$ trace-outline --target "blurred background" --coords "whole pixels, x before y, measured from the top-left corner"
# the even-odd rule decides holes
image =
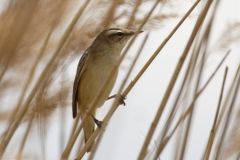
[[[194,39],[182,67],[179,72],[175,83],[156,128],[147,149],[144,159],[184,159],[188,160],[197,159],[238,159],[240,155],[240,115],[239,74],[240,54],[240,0],[226,0],[214,1],[210,6],[206,17],[199,27],[195,36],[192,31],[198,19],[204,10],[207,0],[203,0],[196,5],[191,13],[177,30],[137,82],[127,96],[126,106],[120,105],[108,123],[103,133],[103,138],[96,151],[93,159],[120,160],[124,159],[129,160],[138,159],[152,123],[162,103],[175,70],[179,63],[192,35]],[[53,160],[60,159],[74,131],[74,120],[72,116],[71,103],[72,88],[78,62],[82,54],[101,31],[113,27],[128,28],[136,31],[157,1],[151,0],[116,0],[112,1],[102,0],[95,1],[73,0],[30,0],[0,0],[0,7],[0,139],[1,143],[0,154],[2,159],[49,159]],[[145,32],[138,36],[120,65],[118,78],[111,95],[116,94],[133,62],[145,36],[149,35],[141,53],[125,85],[125,89],[164,40],[196,1],[192,0],[160,0],[142,29]],[[178,124],[178,121],[204,86],[224,57],[228,52],[229,54],[199,96],[193,106],[194,108],[185,120]],[[81,131],[70,153],[69,159],[74,159],[84,146]],[[96,116],[100,121],[105,117],[112,105],[114,98],[107,101],[98,111]],[[160,153],[160,149],[168,135],[172,136]],[[164,133],[171,112],[174,113],[168,127]],[[228,69],[223,87],[222,86],[227,65]],[[82,159],[89,159],[87,152]],[[178,108],[172,109],[176,102]],[[188,78],[183,80],[187,72]],[[211,148],[209,146],[213,135]],[[176,99],[180,92],[180,99]],[[213,129],[214,135],[209,133]],[[187,66],[191,66],[189,71]]]

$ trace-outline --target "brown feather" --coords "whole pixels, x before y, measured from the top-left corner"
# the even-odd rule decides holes
[[[89,50],[85,51],[80,60],[78,66],[74,82],[73,89],[72,100],[72,104],[73,118],[75,118],[77,114],[77,98],[78,88],[81,76],[81,74],[80,74],[84,65],[89,54],[88,55],[88,51]]]

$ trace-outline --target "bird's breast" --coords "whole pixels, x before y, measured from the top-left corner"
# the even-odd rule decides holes
[[[107,79],[110,74],[111,71],[118,58],[119,57],[109,56],[90,56],[86,62],[83,69],[79,85],[78,96],[80,100],[80,102],[84,104],[83,105],[87,106],[92,102],[104,83]],[[115,83],[117,77],[118,71],[115,72],[115,73],[111,75],[111,77],[110,81],[108,81],[107,85],[101,93],[101,96],[98,102],[97,108],[98,107],[102,106],[105,101],[108,97]]]

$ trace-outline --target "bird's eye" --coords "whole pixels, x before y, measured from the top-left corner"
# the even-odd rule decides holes
[[[123,35],[123,33],[122,32],[118,32],[117,35],[118,37],[122,37]]]

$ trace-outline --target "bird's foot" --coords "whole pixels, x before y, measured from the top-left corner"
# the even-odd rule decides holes
[[[121,94],[119,99],[120,103],[120,104],[125,106],[126,104],[124,100],[127,98],[123,96]]]
[[[119,94],[119,98],[120,104],[125,106],[126,104],[124,100],[127,98],[123,96],[120,94]],[[114,98],[116,98],[118,95],[116,93],[115,95],[108,97],[107,101],[108,100]]]
[[[93,118],[95,123],[98,127],[99,128],[101,128],[101,126],[103,122],[98,120],[99,119],[97,119],[92,115]]]

